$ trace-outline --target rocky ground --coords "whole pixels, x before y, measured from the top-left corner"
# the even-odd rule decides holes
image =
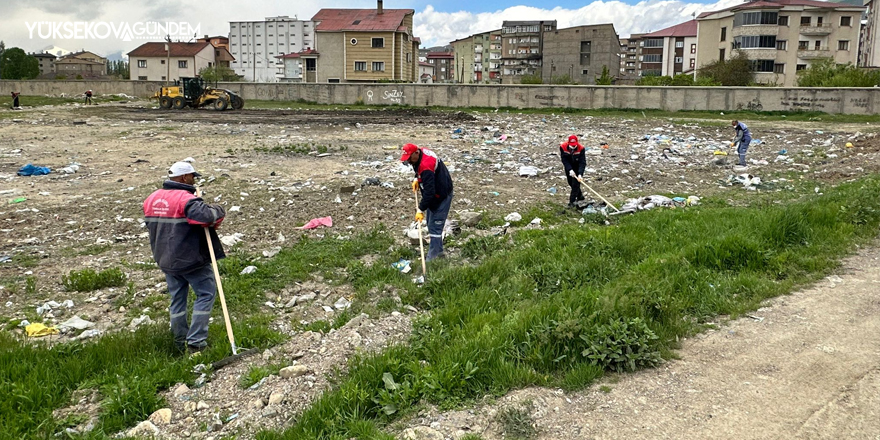
[[[240,238],[234,249],[259,256],[304,237],[345,238],[381,223],[400,234],[410,223],[413,202],[407,186],[412,172],[398,163],[398,147],[406,141],[433,148],[448,165],[455,179],[454,219],[468,211],[480,211],[495,219],[544,203],[564,206],[568,196],[555,145],[574,132],[589,149],[587,175],[590,186],[621,208],[627,199],[659,194],[721,196],[737,202],[753,196],[786,198],[805,185],[825,186],[879,170],[877,124],[841,124],[769,122],[749,123],[758,142],[750,149],[748,170],[734,169],[727,145],[732,133],[726,122],[543,114],[434,112],[425,110],[337,111],[253,110],[219,113],[207,111],[167,112],[136,102],[85,107],[74,106],[40,107],[17,112],[0,111],[0,317],[14,324],[24,320],[58,326],[75,316],[88,322],[86,331],[71,327],[49,339],[85,338],[165,318],[167,303],[163,276],[152,264],[142,219],[141,201],[159,186],[169,164],[189,157],[204,175],[205,198],[223,204],[229,213],[220,236]],[[207,438],[234,433],[248,439],[259,428],[282,426],[328,385],[324,375],[358,350],[374,350],[405,336],[413,309],[404,314],[358,318],[330,334],[299,333],[283,345],[222,370],[200,389],[169,391],[170,427],[158,414],[154,424],[164,438]],[[583,405],[561,405],[558,411],[540,403],[534,415],[545,438],[615,437],[563,418],[550,419],[561,411],[574,418],[592,408],[594,418],[603,418],[598,390],[588,391],[579,398],[545,390],[523,390],[471,412],[472,420],[488,420],[496,404],[555,399],[578,401]],[[71,269],[123,267],[130,285],[82,294],[65,291],[60,281]],[[492,423],[452,422],[457,416],[427,411],[402,429],[433,430],[448,438],[469,430],[494,439]],[[295,310],[266,308],[265,313],[302,315],[304,320],[326,318],[328,307],[345,294],[345,287],[323,287],[318,279],[313,285],[295,287],[284,295],[318,291],[313,301]],[[248,367],[283,363],[294,368],[245,390],[236,384]],[[15,172],[26,163],[53,168],[46,176],[18,177]],[[311,218],[333,217],[334,227],[305,231],[297,229]],[[68,411],[96,407],[94,394],[83,393]],[[621,383],[668,371],[660,369],[621,379]],[[635,381],[629,398],[646,391]],[[675,395],[691,396],[691,391],[672,389]],[[23,332],[22,328],[9,324],[4,331]],[[612,386],[612,398],[623,386]],[[289,299],[278,293],[277,302]]]

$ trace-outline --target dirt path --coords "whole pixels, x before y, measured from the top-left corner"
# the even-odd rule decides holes
[[[728,323],[683,343],[678,359],[659,368],[625,376],[608,378],[582,392],[566,395],[560,391],[534,388],[516,391],[494,403],[476,410],[424,415],[409,425],[417,430],[436,430],[450,437],[473,431],[486,439],[502,438],[503,427],[494,418],[499,408],[528,405],[540,439],[712,439],[880,439],[880,249],[872,248],[846,260],[838,275],[824,279],[811,288],[772,300],[752,315]]]

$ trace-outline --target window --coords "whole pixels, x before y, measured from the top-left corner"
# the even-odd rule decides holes
[[[724,60],[725,58],[725,49],[719,49],[719,58],[720,60]]]
[[[784,74],[785,72],[784,73],[785,64],[781,63],[776,63],[774,66],[774,73],[780,74]]]
[[[144,80],[144,81],[148,79],[147,76],[138,76],[138,80]]]
[[[683,48],[684,46],[684,42],[682,41],[678,41],[675,43],[675,47],[678,48]]]
[[[406,62],[411,62],[412,60],[412,55],[411,53],[407,53],[406,56]]]
[[[166,76],[161,76],[161,80],[164,81],[166,80]]]
[[[663,39],[661,38],[654,38],[652,39],[648,39],[644,40],[644,47],[651,48],[658,48],[663,47]]]
[[[733,48],[736,49],[765,48],[776,48],[776,35],[770,35],[768,36],[738,36],[734,38]]]
[[[675,57],[674,62],[674,63],[679,64],[683,63],[683,58],[681,57]]]
[[[544,27],[544,31],[552,31],[552,26],[550,25],[545,25]]]
[[[774,11],[758,11],[756,12],[744,12],[735,16],[734,21],[734,27],[748,25],[778,25],[778,13]]]
[[[800,21],[800,25],[803,26],[810,26],[811,24],[811,17],[807,16],[802,16]]]
[[[160,64],[164,65],[166,64],[166,60],[160,60]]]
[[[146,68],[147,66],[147,60],[138,60],[138,67],[141,68]]]
[[[354,63],[354,70],[357,71],[366,71],[366,62],[361,61],[357,61],[355,62]]]
[[[695,66],[695,59],[691,57],[689,66],[692,70]]]
[[[779,50],[787,50],[787,41],[785,40],[777,40],[776,43],[776,49]]]
[[[589,65],[591,62],[591,41],[581,41],[580,46],[580,65]]]
[[[384,46],[384,38],[373,38],[371,39],[372,43],[372,48],[383,48]]]
[[[384,68],[385,63],[383,62],[372,62],[372,70],[375,71],[382,71],[386,70]]]
[[[817,26],[820,27],[823,25],[823,17],[817,17]]]
[[[844,51],[848,51],[849,49],[849,41],[847,40],[839,40],[838,43],[838,50]]]
[[[334,79],[328,79],[328,83],[340,83],[340,79],[336,78]]]
[[[775,64],[773,60],[750,60],[750,66],[752,71],[757,72],[773,72]]]
[[[643,56],[641,61],[648,63],[657,63],[662,62],[662,54],[647,54]]]
[[[777,24],[780,26],[788,26],[789,24],[789,17],[787,16],[778,16]]]
[[[806,69],[807,67],[807,65],[805,64],[797,64],[796,67],[796,71],[801,71]]]
[[[807,50],[809,46],[809,42],[807,41],[799,41],[798,44],[798,50]]]
[[[691,54],[695,54],[696,52],[696,44],[691,44],[690,51]]]
[[[720,42],[721,41],[723,42],[726,41],[726,27],[722,27],[721,30]]]
[[[582,75],[588,75],[588,69],[583,69],[582,71]]]
[[[820,47],[821,41],[817,40],[816,39],[814,46],[815,49],[813,50],[821,50],[821,45]]]
[[[851,17],[849,16],[844,16],[840,17],[840,26],[843,27],[850,27],[851,25]]]

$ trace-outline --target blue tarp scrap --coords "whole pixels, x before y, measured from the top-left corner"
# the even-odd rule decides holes
[[[42,167],[34,165],[30,163],[20,168],[17,174],[20,176],[45,175],[50,173],[51,171],[49,167]]]

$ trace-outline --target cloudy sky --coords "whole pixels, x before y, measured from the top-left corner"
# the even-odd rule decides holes
[[[300,0],[296,2],[283,2],[275,0],[149,0],[0,0],[0,38],[9,47],[21,47],[30,53],[52,45],[71,50],[87,49],[111,57],[129,52],[145,41],[159,41],[137,26],[146,22],[183,23],[183,30],[177,39],[188,41],[183,31],[196,28],[201,34],[228,35],[230,21],[261,20],[269,16],[285,15],[302,19],[311,18],[320,8],[375,8],[376,0]],[[557,0],[553,3],[534,0],[486,0],[479,2],[463,0],[385,0],[384,8],[415,9],[415,35],[421,38],[424,46],[442,45],[471,34],[500,28],[503,20],[525,20],[556,19],[560,28],[588,24],[613,23],[619,35],[624,38],[630,34],[657,30],[691,19],[693,13],[719,9],[743,2],[739,0],[722,0],[706,2],[679,0],[652,0],[592,1]]]

